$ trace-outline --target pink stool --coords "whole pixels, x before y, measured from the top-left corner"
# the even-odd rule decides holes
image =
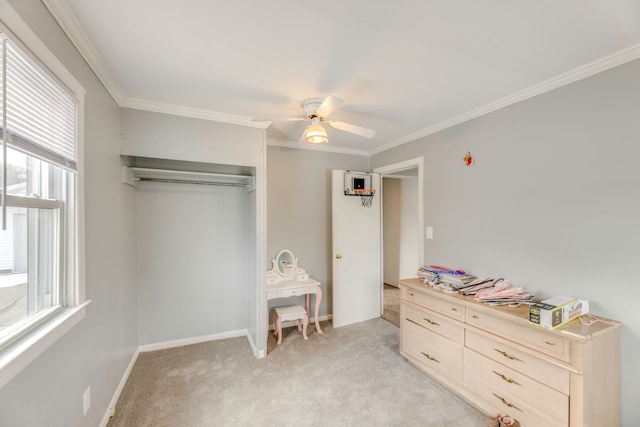
[[[282,340],[282,322],[284,321],[297,320],[298,328],[302,333],[304,340],[309,340],[306,332],[309,321],[308,315],[306,309],[300,305],[279,307],[274,309],[273,319],[274,325],[274,330],[273,335],[277,335],[277,345],[281,344]]]

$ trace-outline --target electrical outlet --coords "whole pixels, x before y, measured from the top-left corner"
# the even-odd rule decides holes
[[[91,403],[90,394],[90,387],[88,387],[85,391],[83,395],[83,415],[87,414],[90,408]]]

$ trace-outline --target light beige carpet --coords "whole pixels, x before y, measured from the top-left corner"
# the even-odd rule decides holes
[[[285,328],[283,343],[279,346],[273,345],[273,337],[269,335],[271,351],[265,359],[255,359],[245,337],[235,338],[140,354],[118,403],[108,427],[131,426],[298,426],[359,426],[486,427],[486,417],[408,363],[399,353],[399,329],[381,318],[335,329],[323,322],[324,335],[320,335],[310,326],[308,342],[294,327]]]

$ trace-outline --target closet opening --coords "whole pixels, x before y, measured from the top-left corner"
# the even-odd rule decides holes
[[[134,187],[137,207],[137,226],[135,231],[138,259],[138,329],[140,345],[164,348],[235,336],[246,336],[254,348],[258,340],[256,331],[258,296],[256,279],[258,268],[256,167],[131,156],[122,155],[122,182]]]

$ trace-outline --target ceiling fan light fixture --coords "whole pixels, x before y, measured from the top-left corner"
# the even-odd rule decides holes
[[[317,144],[328,143],[328,136],[326,131],[324,127],[320,124],[312,124],[307,127],[305,137],[308,142]]]

